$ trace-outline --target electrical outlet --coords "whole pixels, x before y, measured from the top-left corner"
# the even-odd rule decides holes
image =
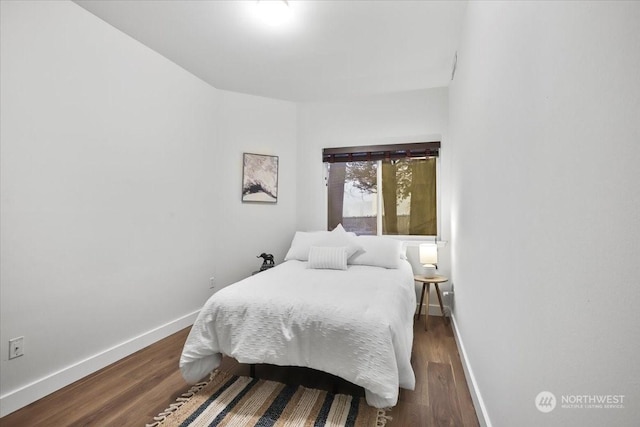
[[[24,337],[19,337],[13,339],[9,341],[9,359],[13,359],[24,355]]]
[[[210,286],[209,289],[215,289],[215,278],[216,277],[212,276],[209,278],[209,282]]]

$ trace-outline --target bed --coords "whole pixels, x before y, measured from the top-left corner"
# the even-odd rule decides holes
[[[399,388],[415,389],[415,377],[410,361],[413,336],[413,317],[416,301],[411,265],[400,255],[391,261],[392,269],[376,265],[367,256],[389,263],[388,255],[380,251],[379,238],[364,239],[360,236],[351,240],[356,241],[359,254],[368,253],[364,258],[347,255],[350,262],[345,269],[316,268],[312,258],[305,259],[305,247],[300,252],[301,256],[290,256],[295,246],[295,239],[284,263],[231,285],[214,294],[206,303],[197,318],[186,341],[180,360],[180,369],[185,380],[191,384],[199,381],[219,365],[223,354],[232,357],[241,363],[254,364],[266,363],[283,366],[304,366],[336,375],[364,388],[367,404],[378,408],[391,407],[397,403]]]

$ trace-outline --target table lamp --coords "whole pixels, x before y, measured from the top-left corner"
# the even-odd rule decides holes
[[[424,243],[419,246],[420,263],[423,264],[425,271],[424,276],[428,278],[432,278],[436,276],[437,252],[437,245],[434,243]]]

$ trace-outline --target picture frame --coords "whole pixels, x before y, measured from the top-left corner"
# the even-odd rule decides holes
[[[279,156],[248,153],[243,153],[242,202],[251,203],[277,203],[278,195],[278,174]]]

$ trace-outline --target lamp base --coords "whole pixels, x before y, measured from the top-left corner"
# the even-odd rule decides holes
[[[436,275],[436,268],[434,265],[430,264],[426,264],[425,266],[424,264],[424,276],[428,278],[434,278]]]

